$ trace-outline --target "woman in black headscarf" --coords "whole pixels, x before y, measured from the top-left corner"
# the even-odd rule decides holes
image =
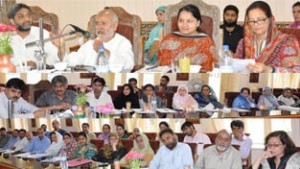
[[[124,84],[122,88],[122,93],[121,93],[114,99],[113,103],[115,108],[118,109],[126,108],[126,103],[129,102],[131,103],[131,108],[140,108],[139,102],[138,98],[134,95],[134,92],[132,86],[129,84]]]

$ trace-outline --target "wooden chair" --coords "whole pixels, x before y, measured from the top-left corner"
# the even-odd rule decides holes
[[[178,137],[178,141],[181,142],[185,141],[184,140],[185,134],[183,133],[175,133]]]
[[[219,31],[220,19],[220,10],[217,6],[213,5],[209,5],[205,3],[201,0],[182,0],[182,1],[176,4],[168,6],[165,13],[166,19],[164,26],[164,35],[170,34],[170,33],[178,30],[177,25],[177,15],[180,8],[186,5],[191,4],[195,5],[199,8],[201,15],[202,22],[200,26],[201,31],[209,35],[214,41],[216,45],[220,44],[218,35]]]
[[[125,139],[121,139],[121,141],[124,146],[125,148],[126,146],[127,151],[130,151],[133,147],[133,140]]]
[[[41,81],[34,85],[30,85],[29,88],[29,96],[28,101],[31,103],[35,103],[40,96],[45,92],[51,89],[52,87],[52,85],[50,81],[46,80],[41,80]]]
[[[79,134],[78,132],[70,132],[70,134],[75,138],[73,139],[77,139]]]
[[[100,150],[104,145],[104,140],[96,139],[92,139],[91,138],[90,143],[95,145],[97,148],[97,150]]]
[[[144,133],[148,138],[150,140],[156,140],[157,134],[156,132],[146,132],[148,133]]]
[[[57,33],[58,33],[59,24],[59,20],[57,15],[53,13],[50,13],[46,12],[38,6],[31,6],[32,14],[33,25],[36,26],[40,25],[39,24],[39,18],[43,18],[44,20],[44,25],[43,23],[44,29],[45,29],[50,32]]]
[[[144,40],[142,36],[141,35],[141,31],[142,21],[140,17],[136,15],[130,14],[121,7],[106,7],[112,10],[118,15],[119,19],[119,24],[116,32],[122,35],[128,39],[131,42],[134,55],[134,57],[135,65],[138,66],[143,65],[143,44]],[[95,16],[97,15],[93,15],[90,19],[89,23],[88,24],[88,29],[91,34],[91,37],[94,38],[96,37],[95,30]]]
[[[103,132],[94,132],[97,137]]]
[[[225,92],[225,102],[228,107],[232,107],[233,102],[235,98],[239,95],[239,92]]]
[[[185,143],[188,144],[190,146],[192,153],[194,161],[195,162],[196,162],[195,159],[196,161],[197,153],[197,143]]]
[[[156,154],[160,147],[160,142],[156,140],[149,140],[150,145],[154,152]]]
[[[112,97],[112,100],[114,100],[121,92],[122,91],[114,90],[110,90],[106,92]]]

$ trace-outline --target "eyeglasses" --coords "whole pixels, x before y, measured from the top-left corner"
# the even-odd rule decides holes
[[[282,145],[284,144],[266,144],[265,146],[268,148],[273,148],[271,147],[277,148]]]
[[[269,18],[265,17],[267,18],[262,18],[255,20],[250,20],[246,22],[251,25],[256,25],[254,24],[260,25],[264,23],[265,23],[265,21]]]

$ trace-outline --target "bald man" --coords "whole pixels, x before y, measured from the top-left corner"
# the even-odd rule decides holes
[[[215,145],[206,148],[200,156],[195,165],[195,169],[203,169],[207,168],[222,169],[242,169],[242,162],[239,151],[235,149],[235,148],[231,146],[231,137],[229,133],[225,130],[222,130],[217,133],[216,141],[215,139]]]
[[[117,33],[116,32],[118,25],[118,17],[116,13],[110,9],[104,9],[98,13],[95,17],[95,31],[97,37],[95,39],[87,41],[84,45],[81,46],[77,53],[73,53],[68,56],[68,60],[72,60],[73,61],[75,56],[81,59],[77,59],[78,64],[93,65],[91,66],[97,65],[96,62],[100,46],[103,46],[105,55],[109,58],[109,67],[115,64],[119,64],[123,65],[123,72],[128,72],[133,69],[134,63],[134,57],[130,41],[123,36]]]
[[[50,145],[51,143],[48,137],[45,136],[44,131],[42,128],[39,128],[37,131],[37,136],[34,137],[27,148],[26,149],[27,152],[40,154],[41,153],[45,153],[45,152]]]

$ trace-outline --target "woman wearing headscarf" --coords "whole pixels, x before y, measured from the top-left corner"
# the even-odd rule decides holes
[[[141,133],[137,135],[134,140],[134,145],[132,150],[130,150],[144,155],[143,159],[141,165],[143,167],[149,166],[150,161],[153,159],[154,153],[154,152],[151,146],[148,137],[143,133]],[[128,162],[124,157],[121,161],[121,166],[128,166]]]
[[[148,64],[156,64],[159,47],[159,41],[161,37],[162,39],[162,32],[164,27],[165,17],[165,11],[167,7],[165,6],[161,6],[157,8],[155,12],[157,17],[158,23],[151,31],[149,35],[149,37],[145,44],[144,48],[145,56],[145,62]]]
[[[262,95],[259,98],[258,103],[258,107],[261,109],[273,110],[277,108],[279,105],[278,101],[277,100],[277,99],[272,92],[272,89],[269,87],[264,87],[262,91]]]
[[[198,108],[198,104],[196,100],[188,93],[188,89],[187,85],[179,85],[179,86],[176,93],[174,94],[172,104],[173,109],[177,109],[182,111],[184,113],[191,113]]]
[[[45,152],[47,153],[45,154],[48,154],[53,157],[56,156],[63,145],[63,141],[62,137],[60,133],[56,131],[54,131],[50,133],[51,144],[50,145]]]
[[[68,160],[72,159],[72,158],[77,146],[77,143],[74,138],[70,133],[65,133],[63,136],[64,144],[60,150],[59,154],[62,150],[63,151],[66,153],[67,157]]]
[[[197,102],[199,106],[200,107],[204,107],[211,103],[214,107],[215,108],[223,108],[223,105],[219,102],[218,101],[216,97],[212,91],[212,89],[207,85],[203,85],[201,89],[201,92],[196,94],[195,95],[194,97]]]
[[[131,108],[140,108],[139,102],[138,98],[134,95],[134,91],[131,85],[129,84],[124,84],[122,88],[122,93],[117,96],[114,100],[113,103],[115,108],[118,109],[126,108],[127,101],[128,102],[130,102],[131,106]]]
[[[252,99],[250,93],[250,89],[245,87],[246,88],[242,88],[239,95],[234,99],[232,106],[233,108],[237,108],[246,109],[255,108],[256,106],[254,99]]]
[[[102,132],[98,137],[98,139],[103,140],[104,140],[104,144],[108,144],[109,142],[109,136],[111,133],[111,128],[109,124],[104,124],[102,127]]]
[[[255,1],[247,8],[246,12],[244,28],[244,38],[240,41],[235,54],[234,57],[244,59],[255,59],[256,63],[254,64],[250,64],[246,67],[252,72],[260,73],[289,72],[300,72],[300,59],[299,42],[294,36],[282,33],[278,30],[276,25],[275,20],[270,7],[266,2],[260,1]]]
[[[104,145],[104,146],[100,151],[98,154],[93,157],[93,160],[103,162],[113,163],[115,161],[113,160],[118,160],[125,156],[127,152],[127,150],[123,145],[120,138],[119,137],[116,133],[111,133],[109,137],[109,144]]]
[[[86,133],[82,132],[80,132],[78,138],[78,146],[76,148],[72,158],[75,159],[90,159],[97,154],[97,149],[94,144],[88,143]]]
[[[127,138],[131,140],[132,140],[136,138],[137,135],[141,133],[140,129],[137,127],[135,127],[132,134]]]

